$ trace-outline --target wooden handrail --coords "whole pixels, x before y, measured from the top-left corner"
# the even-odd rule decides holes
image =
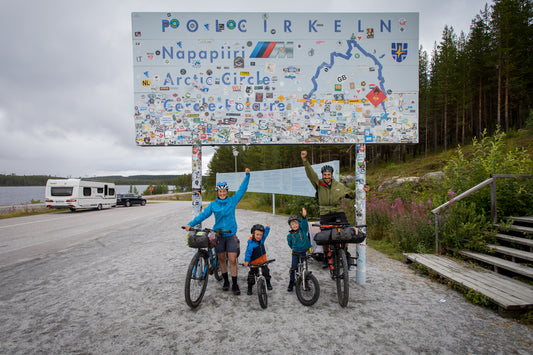
[[[524,178],[528,179],[533,178],[533,175],[515,174],[491,174],[491,177],[468,190],[451,199],[445,203],[439,206],[431,211],[435,216],[436,244],[436,253],[439,254],[440,252],[439,230],[440,222],[440,211],[450,205],[461,200],[466,197],[473,193],[490,184],[491,186],[491,217],[492,223],[497,223],[497,215],[496,180],[499,178]]]

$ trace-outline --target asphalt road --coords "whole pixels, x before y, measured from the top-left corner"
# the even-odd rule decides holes
[[[43,257],[49,254],[60,252],[120,229],[133,228],[136,224],[145,223],[162,214],[176,214],[178,209],[183,208],[183,204],[179,204],[162,201],[150,203],[146,206],[118,207],[99,211],[91,210],[72,212],[61,212],[0,220],[0,268],[9,265]]]

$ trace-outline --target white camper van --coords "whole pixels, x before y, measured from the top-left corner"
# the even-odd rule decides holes
[[[72,211],[79,209],[99,209],[116,206],[116,197],[115,184],[102,182],[86,181],[79,179],[49,179],[46,184],[45,197],[45,203],[48,208],[68,208]]]

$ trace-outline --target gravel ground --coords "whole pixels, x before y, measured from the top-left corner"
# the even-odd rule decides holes
[[[103,232],[93,240],[64,251],[0,269],[0,354],[55,353],[112,354],[160,354],[253,353],[295,353],[338,354],[363,352],[373,354],[533,354],[533,332],[531,328],[501,317],[494,311],[471,304],[460,294],[440,284],[416,274],[403,263],[393,260],[371,248],[367,248],[367,285],[358,285],[351,280],[349,305],[342,309],[337,302],[334,283],[318,263],[311,263],[311,268],[320,282],[321,296],[313,307],[302,306],[294,293],[287,292],[290,251],[286,243],[287,226],[286,217],[245,210],[237,210],[241,251],[245,247],[251,224],[271,222],[272,230],[266,244],[268,256],[277,260],[271,266],[273,290],[269,292],[268,308],[264,310],[260,307],[256,294],[235,296],[221,290],[221,284],[210,278],[205,298],[199,308],[192,310],[185,303],[183,294],[185,273],[193,252],[185,243],[185,233],[179,228],[191,214],[190,202],[176,202],[166,213],[128,228]],[[238,271],[241,290],[245,290],[247,269],[241,266]],[[208,227],[214,222],[210,219],[203,224]]]

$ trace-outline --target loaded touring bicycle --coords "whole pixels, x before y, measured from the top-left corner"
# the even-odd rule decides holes
[[[98,209],[107,208],[116,206],[116,192],[114,183],[106,183],[102,182],[86,181],[79,179],[49,179],[46,184],[45,197],[45,205],[49,208],[68,208],[72,211],[80,209]]]

